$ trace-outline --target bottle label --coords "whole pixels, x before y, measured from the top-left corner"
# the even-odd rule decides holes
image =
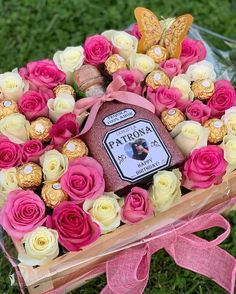
[[[136,112],[132,109],[131,108],[127,108],[127,109],[122,110],[114,113],[110,115],[105,117],[103,120],[104,124],[107,126],[112,126],[116,124],[126,120],[135,116]]]
[[[144,119],[139,119],[107,132],[104,137],[103,142],[105,149],[122,179],[132,183],[144,178],[154,173],[159,170],[169,166],[171,160],[171,156],[165,145],[151,121]]]

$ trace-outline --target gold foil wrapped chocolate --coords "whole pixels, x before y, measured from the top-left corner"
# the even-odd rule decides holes
[[[19,167],[17,170],[16,176],[18,185],[19,186],[22,188],[34,189],[40,186],[42,181],[42,171],[41,167],[37,164],[32,162],[29,162]]]
[[[68,194],[64,191],[63,191],[59,182],[48,182],[42,187],[41,196],[45,203],[47,207],[53,208],[60,204],[62,202],[67,200],[68,198]]]
[[[200,100],[206,100],[210,98],[213,94],[215,89],[214,84],[214,82],[209,79],[204,79],[202,80],[198,80],[194,82],[193,82],[192,86],[192,90],[194,94],[195,98],[199,99]]]
[[[157,63],[160,63],[166,60],[168,55],[168,53],[167,49],[159,45],[155,45],[153,46],[145,53],[149,56]]]
[[[203,126],[209,129],[210,132],[209,133],[208,142],[211,143],[216,144],[222,141],[223,141],[224,136],[227,134],[227,129],[225,125],[222,120],[215,118],[213,118],[206,121]]]
[[[175,108],[170,108],[172,109],[164,110],[161,114],[161,120],[163,124],[164,124],[168,131],[172,131],[175,127],[177,125],[183,121],[186,120],[185,116],[179,109]]]
[[[88,154],[88,149],[86,144],[80,139],[75,138],[69,140],[64,144],[62,149],[62,153],[67,156],[69,160],[89,155]]]
[[[38,139],[44,142],[48,142],[50,139],[49,131],[52,125],[52,122],[47,118],[43,117],[39,117],[39,118],[32,122],[31,121],[30,130],[30,135],[31,139]]]
[[[147,76],[146,81],[146,85],[152,87],[154,89],[156,89],[161,86],[165,86],[169,87],[170,85],[170,80],[166,73],[161,70],[154,70]]]
[[[113,54],[106,60],[105,64],[105,68],[107,72],[111,75],[115,72],[120,69],[126,69],[127,67],[127,66],[126,62],[124,58],[117,54]]]
[[[72,86],[65,84],[61,84],[59,85],[53,89],[53,91],[56,97],[57,96],[60,94],[66,93],[72,95],[75,99],[76,95],[75,91]]]
[[[18,108],[17,103],[13,100],[5,100],[0,102],[0,119],[1,119],[11,114],[16,113],[18,112]]]
[[[105,92],[105,85],[104,87],[105,80],[101,73],[100,72],[96,67],[92,65],[86,64],[87,65],[82,65],[79,69],[74,72],[74,81],[77,86],[79,92],[83,92],[87,97],[92,96],[100,96],[104,94]]]

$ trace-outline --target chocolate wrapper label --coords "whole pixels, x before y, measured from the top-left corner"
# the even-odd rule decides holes
[[[122,179],[132,183],[152,174],[156,171],[169,166],[171,160],[171,156],[164,143],[161,139],[154,125],[148,120],[140,119],[113,130],[107,133],[103,141],[104,146],[108,154]]]

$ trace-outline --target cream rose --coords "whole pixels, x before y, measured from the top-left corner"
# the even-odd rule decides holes
[[[213,81],[216,79],[216,73],[215,73],[213,64],[205,60],[203,60],[201,61],[196,63],[189,66],[186,72],[186,75],[188,75],[192,82],[193,81],[207,79],[209,79]]]
[[[133,54],[130,58],[130,67],[131,69],[136,68],[142,72],[146,75],[152,71],[156,68],[156,64],[154,60],[149,56],[144,54],[138,53],[137,54]]]
[[[103,235],[114,230],[118,227],[120,226],[121,217],[120,216],[121,201],[120,199],[116,194],[112,193],[103,193],[105,194],[101,196],[95,200],[91,200],[89,199],[85,200],[84,204],[83,205],[83,209],[90,214],[93,220],[100,226]]]
[[[4,169],[3,168],[0,172],[0,208],[2,207],[5,202],[7,198],[8,193],[13,190],[17,189],[18,187],[16,176],[16,168],[12,167],[14,168]]]
[[[209,132],[209,128],[204,128],[200,123],[193,121],[185,121],[180,123],[172,130],[171,135],[175,142],[183,153],[186,156],[190,154],[193,149],[205,146],[207,146]]]
[[[224,116],[223,114],[222,120],[226,126],[228,131],[228,133],[233,134],[231,135],[236,135],[236,108],[235,106],[226,110]]]
[[[23,263],[32,266],[43,265],[49,262],[58,256],[59,252],[58,239],[58,234],[56,230],[49,229],[45,227],[39,227],[31,232],[26,234],[22,242],[24,243],[25,249],[26,254],[20,253],[18,259]]]
[[[78,46],[76,47],[67,47],[62,51],[58,51],[54,54],[53,59],[54,62],[60,70],[62,70],[66,75],[66,83],[71,84],[73,80],[72,81],[73,72],[81,67],[84,61],[84,50],[82,46]]]
[[[29,138],[29,133],[30,125],[29,121],[25,118],[25,116],[19,113],[14,113],[7,116],[0,120],[0,132],[1,134],[7,137],[13,142],[17,144],[21,144],[26,142]]]
[[[230,134],[225,136],[221,145],[224,151],[224,157],[225,159],[228,163],[229,164],[227,170],[228,172],[232,172],[235,168],[236,170],[236,136]]]
[[[64,94],[60,94],[54,99],[49,99],[47,104],[49,109],[49,116],[52,121],[55,122],[64,114],[66,113],[73,112],[75,104],[75,100],[73,96],[67,93],[62,93]]]
[[[171,205],[176,202],[180,200],[181,196],[181,192],[180,188],[181,184],[180,179],[181,181],[181,175],[179,171],[178,170],[174,170],[172,171],[160,171],[156,173],[153,177],[153,183],[149,190],[149,194],[152,202],[156,211],[164,211],[170,208]]]
[[[57,181],[64,173],[67,169],[68,165],[68,158],[57,150],[53,149],[44,153],[40,158],[40,162],[44,176],[45,181]]]
[[[137,52],[138,43],[138,39],[135,37],[123,31],[111,30],[107,30],[102,33],[102,35],[106,37],[113,45],[118,51],[119,55],[120,55],[127,60],[129,59],[131,55]]]
[[[192,90],[191,89],[191,81],[189,77],[185,74],[181,74],[179,75],[174,77],[171,82],[171,87],[172,87],[176,88],[180,90],[182,94],[182,97],[186,100],[193,100],[194,96],[194,94]]]
[[[24,92],[28,90],[29,86],[28,87],[28,82],[25,82],[21,77],[18,72],[5,72],[7,73],[0,74],[0,91],[3,93],[4,99],[11,99],[17,101]]]

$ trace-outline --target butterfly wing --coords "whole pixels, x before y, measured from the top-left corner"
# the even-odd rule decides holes
[[[185,14],[176,18],[166,32],[164,42],[164,47],[168,50],[170,59],[171,58],[179,58],[181,51],[181,44],[185,37],[188,31],[191,26],[193,21],[193,17],[189,14]]]
[[[156,44],[157,44],[161,37],[162,33],[162,29],[160,23],[158,19],[153,12],[145,8],[141,7],[137,7],[134,11],[135,17],[137,21],[139,30],[142,36],[140,40],[139,41],[138,48],[138,52],[140,53],[144,53],[152,46]]]

